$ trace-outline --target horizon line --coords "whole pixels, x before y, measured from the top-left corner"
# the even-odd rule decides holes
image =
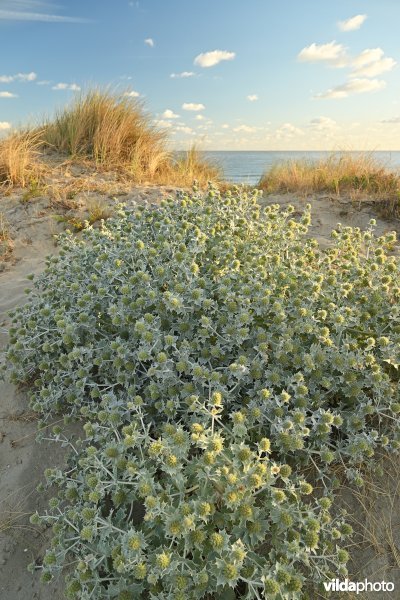
[[[306,150],[302,149],[298,150],[294,149],[289,150],[271,149],[262,150],[256,149],[239,150],[207,149],[198,149],[199,152],[318,152],[341,153],[362,153],[369,154],[373,153],[382,152],[400,152],[400,148],[398,149],[390,149],[368,150],[363,149],[341,150],[339,149],[335,150],[329,149],[325,150],[317,149]],[[173,151],[182,152],[187,152],[188,148],[182,149],[173,149]]]

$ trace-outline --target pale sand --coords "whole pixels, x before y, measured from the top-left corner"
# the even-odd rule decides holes
[[[62,465],[64,451],[53,444],[35,442],[36,422],[23,420],[23,415],[29,410],[26,396],[9,383],[0,382],[0,600],[60,600],[64,597],[62,578],[50,585],[41,585],[38,574],[32,575],[25,568],[33,561],[41,562],[50,533],[30,526],[29,515],[37,509],[41,512],[46,506],[46,498],[34,491],[41,479],[43,471],[47,466]],[[48,199],[42,197],[20,203],[21,193],[17,191],[10,196],[0,198],[0,208],[9,223],[14,249],[0,271],[0,351],[4,351],[9,323],[7,311],[23,303],[26,297],[24,289],[32,285],[25,277],[30,273],[40,273],[45,268],[45,256],[58,252],[52,235],[63,230],[65,226],[55,221],[54,213],[63,211],[50,208]],[[394,581],[400,591],[400,511],[398,501],[391,514],[390,503],[381,496],[371,515],[377,519],[376,546],[366,544],[354,551],[354,568],[362,578],[366,576],[373,581],[381,580]],[[294,195],[268,196],[267,203],[292,204],[300,211],[308,201],[312,204],[312,225],[310,233],[324,246],[330,244],[330,232],[338,223],[366,228],[371,217],[377,219],[377,235],[392,230],[400,231],[400,221],[388,221],[377,216],[372,201],[359,204],[326,196],[297,199]],[[142,186],[133,189],[120,199],[129,202],[133,200],[157,203],[161,197],[170,194],[172,189]],[[353,499],[349,503],[355,508],[363,526],[372,527]],[[392,538],[389,542],[382,523],[391,517]],[[12,526],[4,531],[2,524],[11,517],[16,517]],[[74,214],[82,214],[87,195],[83,195],[78,209]],[[102,196],[101,201],[113,205],[109,197]],[[391,595],[379,594],[380,600],[390,599]],[[9,420],[10,415],[20,415],[20,420]],[[373,594],[363,596],[372,599],[378,595]],[[383,483],[388,486],[388,480],[384,478]]]

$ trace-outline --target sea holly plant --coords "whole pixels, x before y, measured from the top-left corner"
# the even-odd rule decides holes
[[[258,194],[237,189],[222,195],[212,187],[206,192],[181,193],[157,206],[120,207],[117,217],[97,229],[87,228],[80,240],[68,233],[62,239],[60,256],[51,257],[26,305],[14,312],[7,357],[14,383],[30,384],[32,408],[40,413],[43,426],[60,413],[86,422],[87,439],[71,458],[67,475],[57,471],[47,478],[60,490],[46,519],[55,521],[55,550],[45,562],[45,579],[74,556],[80,566],[69,584],[72,597],[105,598],[218,598],[224,589],[232,589],[237,598],[302,598],[307,583],[344,571],[347,554],[340,542],[348,527],[329,513],[338,467],[356,485],[363,485],[362,474],[378,449],[396,452],[400,446],[399,410],[400,316],[399,261],[393,232],[376,238],[373,221],[367,231],[339,226],[332,233],[332,247],[323,250],[308,234],[310,206],[297,218],[292,207],[263,206]],[[127,537],[134,528],[141,541],[140,552],[129,555]],[[198,507],[207,501],[213,508],[205,520],[199,518]],[[220,535],[223,552],[211,546],[212,533]],[[192,518],[194,530],[180,531],[185,516]],[[54,438],[66,441],[63,426],[54,426]],[[204,543],[191,540],[197,529],[205,534]],[[182,576],[182,590],[171,583],[177,575]],[[261,526],[260,533],[250,535],[248,528]],[[144,575],[135,579],[133,566]],[[136,513],[143,515],[137,523],[132,520]],[[251,518],[244,517],[246,501]],[[289,575],[277,577],[281,567]],[[188,503],[191,515],[181,512]],[[82,515],[92,515],[86,524]],[[304,527],[312,521],[315,530]]]
[[[84,451],[71,461],[66,475],[57,469],[47,469],[47,483],[59,492],[50,502],[50,510],[45,517],[34,516],[32,521],[52,524],[55,538],[44,559],[44,578],[49,578],[71,560],[77,569],[66,587],[72,598],[170,598],[183,600],[201,598],[214,592],[217,598],[229,587],[239,590],[241,598],[298,597],[303,587],[339,572],[344,572],[347,553],[341,546],[352,529],[340,518],[331,518],[331,497],[312,498],[313,487],[286,464],[281,464],[272,458],[270,439],[261,437],[255,444],[245,427],[225,425],[225,408],[221,395],[217,393],[208,402],[195,401],[188,410],[192,423],[187,427],[169,422],[155,428],[146,424],[146,411],[142,398],[133,398],[122,417],[125,426],[107,425],[102,422],[87,422],[85,426],[87,437]]]

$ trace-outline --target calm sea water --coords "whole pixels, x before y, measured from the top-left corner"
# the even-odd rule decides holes
[[[312,160],[317,160],[332,153],[330,152],[313,151],[315,152],[295,151],[205,151],[204,155],[222,168],[225,180],[237,183],[245,183],[249,185],[253,185],[257,183],[264,171],[274,164],[290,160],[304,158]],[[395,169],[400,167],[400,151],[378,151],[373,153],[373,156],[389,169]]]

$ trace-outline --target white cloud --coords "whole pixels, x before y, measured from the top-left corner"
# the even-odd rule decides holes
[[[43,8],[47,8],[53,9],[52,3],[40,1],[41,0],[3,0],[1,5],[3,9],[0,9],[0,20],[25,21],[53,22],[76,23],[85,23],[89,22],[87,19],[76,17],[63,16],[41,12]]]
[[[310,122],[310,127],[316,131],[325,131],[334,130],[337,126],[337,125],[336,121],[328,117],[322,116],[314,118]]]
[[[382,80],[376,79],[377,76],[392,70],[397,63],[393,58],[384,56],[384,51],[380,48],[367,48],[353,58],[348,55],[344,46],[334,41],[326,44],[318,45],[314,43],[302,49],[298,56],[299,60],[307,62],[321,62],[330,67],[342,68],[345,67],[351,69],[347,76],[348,81],[342,84],[329,89],[325,92],[317,94],[313,97],[320,98],[340,99],[348,97],[349,95],[376,91],[382,89],[386,86],[386,82]]]
[[[353,59],[352,63],[355,68],[360,68],[371,63],[375,62],[379,60],[383,57],[384,53],[383,49],[379,48],[366,49],[363,51]]]
[[[233,129],[234,132],[240,132],[242,131],[248,133],[253,133],[257,131],[257,129],[258,128],[245,125],[241,125]]]
[[[234,59],[236,55],[234,52],[230,52],[221,50],[215,50],[204,53],[199,54],[194,60],[194,64],[199,66],[205,68],[211,67],[216,65],[222,61],[230,60]]]
[[[352,77],[374,77],[384,72],[392,70],[396,64],[396,61],[390,57],[384,57],[384,51],[378,47],[379,48],[367,49],[363,51],[352,61],[353,69],[350,75]]]
[[[61,82],[52,87],[53,90],[58,90],[56,91],[62,90],[79,91],[82,89],[77,84],[73,83],[72,84],[64,83]]]
[[[164,120],[160,119],[162,120],[156,120],[154,121],[157,126],[165,128],[169,128],[172,127],[172,123],[169,121]]]
[[[304,131],[290,123],[285,123],[277,130],[276,135],[280,138],[283,136],[287,137],[300,136],[304,135]]]
[[[307,62],[321,62],[331,67],[341,68],[346,67],[351,67],[350,77],[362,78],[367,77],[373,77],[392,70],[397,63],[393,58],[384,56],[384,51],[380,48],[367,48],[361,52],[354,58],[349,57],[344,46],[335,42],[330,42],[327,44],[312,44],[302,49],[299,53],[297,57],[300,61]]]
[[[174,113],[171,109],[167,109],[163,112],[162,117],[165,119],[174,119],[179,118],[179,115]]]
[[[195,132],[190,127],[184,126],[178,126],[177,128],[176,126],[176,131],[181,132],[187,134],[192,134]]]
[[[6,130],[11,128],[11,124],[8,122],[1,122],[0,120],[0,131],[2,130]]]
[[[367,14],[360,14],[343,21],[339,21],[338,24],[339,29],[344,32],[356,30],[360,28],[367,18]]]
[[[200,111],[205,109],[205,108],[204,104],[200,103],[183,103],[182,108],[183,109],[189,111]]]
[[[33,81],[37,78],[37,74],[33,72],[29,72],[31,73],[20,73],[13,75],[4,75],[0,76],[0,83],[8,83],[16,81],[23,82]]]
[[[319,45],[314,43],[302,49],[299,53],[297,59],[303,62],[324,62],[334,67],[345,67],[348,61],[346,53],[346,50],[343,45],[333,41],[328,43]]]
[[[15,79],[19,81],[29,82],[33,81],[37,79],[37,75],[35,72],[31,72],[29,73],[23,74],[20,73],[15,76]]]
[[[257,94],[252,94],[247,96],[247,99],[252,102],[257,101],[259,98]]]
[[[375,62],[358,69],[352,72],[351,76],[372,77],[379,75],[385,72],[391,71],[397,63],[394,59],[390,57],[386,57],[379,60]]]
[[[382,89],[386,86],[386,82],[382,80],[374,79],[356,78],[341,85],[329,89],[325,92],[316,95],[315,98],[330,99],[338,99],[345,98],[353,94],[365,93],[377,91]]]
[[[170,76],[170,78],[187,78],[195,76],[195,73],[190,71],[184,71],[180,73],[172,73]]]
[[[221,128],[225,129],[229,129],[230,128],[229,124],[225,124],[227,123],[223,124],[222,124]]]
[[[155,43],[154,45],[154,40],[151,38],[146,38],[144,41],[144,43],[150,47],[154,47]]]
[[[17,95],[7,91],[0,91],[0,98],[15,98],[19,97]]]
[[[133,91],[126,92],[125,91],[124,96],[134,98],[136,98],[140,96],[140,93],[136,91],[132,90]]]
[[[206,119],[205,118],[203,115],[199,114],[195,116],[195,120],[201,121]]]

